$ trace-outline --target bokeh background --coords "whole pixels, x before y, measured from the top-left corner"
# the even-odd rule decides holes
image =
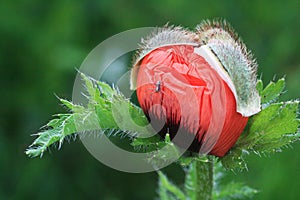
[[[203,19],[218,17],[227,19],[238,32],[255,55],[259,64],[259,73],[266,83],[276,77],[286,76],[287,86],[287,93],[283,96],[283,100],[299,98],[300,72],[300,0],[276,1],[253,0],[249,1],[178,1],[104,0],[100,1],[90,0],[85,1],[63,0],[45,1],[37,0],[17,1],[3,0],[0,4],[0,77],[1,106],[0,131],[0,199],[155,199],[157,178],[155,172],[144,174],[130,174],[116,171],[105,166],[92,157],[78,140],[70,143],[65,143],[60,151],[54,148],[42,158],[29,159],[25,156],[24,151],[34,138],[30,136],[38,131],[40,127],[49,121],[55,113],[64,112],[54,94],[70,99],[76,70],[87,55],[96,45],[110,36],[129,29],[150,26],[161,26],[168,22],[193,28]],[[230,173],[229,179],[245,182],[261,191],[254,199],[300,199],[300,155],[300,141],[281,153],[268,156],[249,156],[249,171],[241,173]],[[175,166],[170,166],[164,170],[176,184],[182,182],[183,172]]]

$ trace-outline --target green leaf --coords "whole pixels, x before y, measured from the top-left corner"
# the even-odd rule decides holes
[[[251,199],[255,196],[254,195],[258,193],[258,191],[250,187],[243,184],[244,183],[229,182],[231,183],[224,184],[222,189],[221,192],[220,192],[213,196],[215,197],[212,199],[219,200],[238,200],[247,199]]]
[[[70,111],[70,113],[60,114],[55,115],[54,119],[47,123],[46,128],[37,134],[37,137],[25,152],[30,157],[42,156],[45,151],[53,144],[58,143],[60,147],[66,137],[79,132],[84,132],[92,130],[104,130],[119,129],[124,132],[133,135],[147,135],[152,134],[150,130],[144,128],[148,123],[146,118],[141,109],[133,104],[116,90],[105,83],[97,81],[81,73],[82,78],[83,78],[88,95],[85,96],[88,98],[88,105],[84,107],[63,99],[59,99]]]
[[[288,102],[274,103],[270,105],[249,120],[248,128],[246,129],[246,133],[241,137],[232,149],[228,152],[226,156],[220,159],[224,167],[228,169],[242,170],[247,168],[244,157],[250,153],[261,154],[276,152],[280,152],[282,148],[294,142],[299,140],[299,133],[297,133],[298,129],[300,125],[300,121],[298,118],[298,113],[299,101],[290,101]]]
[[[292,143],[299,140],[299,129],[300,123],[298,110],[299,108],[299,101],[275,102],[284,89],[285,83],[283,78],[274,83],[274,81],[267,85],[265,89],[262,89],[263,85],[262,81],[258,81],[257,87],[262,99],[263,107],[262,111],[251,117],[244,132],[232,149],[227,154],[227,155],[220,159],[224,167],[228,169],[237,170],[247,169],[244,157],[250,153],[261,154],[276,152],[280,152],[282,148],[287,146]]]
[[[173,200],[176,198],[170,195],[169,194],[167,189],[166,188],[159,185],[160,187],[159,192],[158,190],[159,194],[158,192],[159,196],[159,199],[162,200]]]
[[[154,136],[146,138],[134,138],[131,144],[134,148],[141,151],[142,150],[146,152],[151,152],[157,150],[161,148],[165,145],[160,136],[156,135],[154,135]]]
[[[237,183],[232,181],[228,183],[228,182],[224,180],[226,173],[220,163],[216,163],[214,167],[214,179],[213,177],[214,182],[213,199],[216,200],[229,200],[252,199],[258,192],[257,190],[250,187],[242,183]]]
[[[38,136],[34,141],[31,146],[27,149],[25,153],[29,156],[31,157],[42,156],[48,147],[57,142],[59,142],[59,148],[66,136],[70,135],[76,132],[76,127],[74,123],[73,116],[74,115],[68,114],[66,115],[60,115],[59,118],[54,119],[50,121],[47,125],[47,129],[42,131],[37,134]]]
[[[76,105],[69,101],[61,98],[57,97],[62,104],[63,102],[63,106],[64,105],[71,110],[81,110],[85,108],[79,105]]]
[[[143,113],[140,108],[139,108],[134,105],[122,95],[118,94],[113,97],[112,101],[111,110],[112,114],[111,116],[121,130],[125,130],[129,131],[136,132],[139,137],[149,137],[153,135],[153,130],[145,126],[149,124],[147,119]]]
[[[270,103],[276,100],[282,93],[285,87],[285,80],[286,79],[282,78],[275,83],[276,82],[271,82],[266,86],[264,90],[261,90],[262,86],[263,86],[262,81],[259,81],[257,85],[257,88],[261,97],[261,103],[263,104]]]
[[[186,200],[187,198],[183,192],[175,185],[169,181],[167,177],[160,171],[158,171],[159,179],[159,196],[161,200],[177,199],[182,200]]]
[[[241,148],[236,145],[227,153],[227,155],[221,158],[219,158],[221,162],[223,167],[227,169],[239,171],[243,171],[243,170],[247,169],[247,166],[244,156],[249,154],[250,153],[246,150]]]
[[[300,124],[297,118],[297,113],[299,102],[297,101],[290,102],[274,103],[253,117],[250,123],[249,133],[247,138],[239,142],[244,142],[244,145],[248,145],[247,148],[253,148],[254,151],[266,152],[276,150],[276,149],[284,146],[298,137],[294,134],[296,133]],[[289,140],[285,140],[284,138],[289,138]],[[274,146],[271,145],[274,144]]]
[[[155,135],[151,137],[145,138],[134,138],[132,143],[130,144],[137,150],[147,152],[149,153],[148,161],[155,166],[160,166],[167,162],[171,162],[176,161],[179,157],[180,159],[180,151],[178,147],[171,141],[169,134],[166,134],[165,140],[162,140],[160,136],[159,135]]]

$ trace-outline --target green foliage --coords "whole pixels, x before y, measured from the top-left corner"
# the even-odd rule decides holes
[[[264,154],[281,151],[281,149],[298,140],[299,140],[299,128],[300,122],[298,115],[299,101],[277,102],[278,98],[282,93],[284,89],[285,83],[284,79],[279,79],[276,83],[271,81],[263,90],[263,85],[262,81],[259,81],[257,87],[262,99],[262,111],[256,115],[252,116],[249,120],[248,125],[243,134],[235,145],[227,155],[221,159],[224,166],[229,169],[236,169],[240,170],[248,167],[244,161],[244,156],[250,153]]]
[[[150,152],[156,150],[165,146],[165,144],[162,140],[160,136],[156,135],[153,136],[148,138],[134,138],[131,144],[136,150],[141,151]]]
[[[212,177],[213,173],[213,161],[211,160],[201,158],[199,159],[192,160],[188,167],[187,166],[186,171],[184,187],[184,191],[177,186],[172,183],[161,171],[158,171],[159,177],[159,191],[158,189],[159,198],[163,200],[176,199],[180,199],[185,200],[187,199],[192,200],[196,200],[201,199],[208,200],[212,198],[213,181]]]
[[[257,190],[253,189],[248,186],[241,183],[229,182],[231,183],[225,184],[221,192],[214,196],[214,199],[217,200],[234,200],[249,199],[253,198],[254,195],[258,193]]]
[[[257,84],[257,89],[260,95],[262,104],[266,104],[271,103],[277,100],[277,99],[283,92],[285,88],[285,80],[283,77],[276,82],[277,83],[273,82],[273,81],[268,84],[264,90],[263,88],[263,84],[262,80],[259,80]]]
[[[158,189],[159,198],[163,200],[176,199],[183,199],[196,200],[200,199],[207,200],[213,199],[214,200],[237,200],[250,199],[254,197],[258,192],[257,190],[250,187],[242,183],[238,182],[231,181],[229,182],[224,180],[226,172],[220,163],[215,161],[217,160],[212,157],[206,157],[206,161],[202,158],[193,160],[185,170],[184,190],[175,185],[160,171],[158,172],[159,176],[159,191]]]
[[[186,200],[187,198],[185,194],[175,185],[169,181],[167,177],[160,171],[158,171],[159,179],[159,196],[161,200],[172,200],[176,199],[181,200]]]
[[[44,152],[49,147],[53,144],[57,142],[59,142],[59,147],[63,143],[64,139],[66,136],[76,132],[76,128],[74,124],[73,116],[70,114],[67,114],[63,115],[57,115],[59,118],[54,119],[50,121],[47,125],[47,127],[52,127],[45,130],[44,130],[37,134],[38,137],[36,138],[32,144],[29,149],[26,150],[26,154],[30,156],[31,157],[42,156]]]
[[[213,180],[214,182],[213,199],[216,200],[236,200],[249,199],[253,198],[254,195],[258,193],[258,191],[242,183],[240,183],[232,181],[228,182],[224,182],[224,179],[226,175],[226,173],[224,169],[220,163],[216,163],[215,167],[214,168],[214,176]]]
[[[286,83],[288,92],[284,95],[284,99],[299,98],[300,72],[299,56],[300,52],[299,43],[299,0],[290,0],[285,2],[264,0],[246,1],[148,1],[145,7],[145,1],[135,0],[129,2],[117,0],[107,1],[74,1],[64,0],[47,2],[34,0],[18,1],[2,0],[0,8],[1,21],[0,34],[2,39],[0,46],[1,68],[0,89],[2,93],[0,111],[1,115],[0,126],[0,199],[42,199],[46,200],[61,199],[153,199],[155,195],[154,188],[156,182],[151,173],[141,175],[116,173],[114,169],[110,169],[99,164],[81,148],[80,142],[76,142],[71,145],[65,144],[64,150],[58,153],[54,151],[52,156],[46,156],[42,159],[29,159],[21,153],[33,138],[27,135],[36,133],[37,129],[48,121],[51,114],[64,112],[53,96],[53,92],[64,98],[70,98],[75,74],[74,66],[78,67],[91,49],[106,38],[122,31],[137,27],[154,26],[161,26],[168,22],[193,28],[200,20],[217,16],[228,20],[245,41],[248,47],[253,50],[260,66],[259,74],[263,73],[264,82],[271,79],[274,73],[287,76]],[[250,176],[254,185],[260,185],[263,191],[257,199],[288,200],[300,199],[299,184],[300,174],[295,172],[299,169],[300,159],[297,154],[300,150],[300,142],[296,142],[294,148],[272,157],[257,160],[254,156],[249,159],[253,164],[249,173],[239,174],[239,178]],[[263,169],[273,162],[279,163],[274,167],[270,168],[266,174]],[[280,180],[280,190],[274,190],[275,184],[273,180]],[[106,80],[116,77],[115,73],[110,73]],[[128,63],[124,62],[125,68],[130,65],[130,57]],[[168,173],[173,174],[173,168],[168,168]],[[113,187],[108,187],[107,178]],[[265,12],[267,7],[271,12]],[[118,69],[122,68],[118,62]],[[36,188],[42,186],[40,190]]]
[[[58,143],[59,149],[66,137],[79,133],[101,129],[103,134],[108,130],[118,130],[129,135],[137,135],[145,137],[132,137],[132,145],[136,150],[150,152],[149,160],[153,165],[158,166],[163,163],[180,157],[178,149],[172,142],[168,133],[163,141],[157,134],[147,138],[152,133],[150,128],[145,128],[148,124],[147,120],[140,108],[136,107],[117,90],[102,82],[97,81],[81,73],[87,92],[88,104],[85,106],[76,105],[71,102],[63,99],[58,99],[72,112],[65,114],[59,114],[55,116],[37,136],[32,145],[27,149],[26,154],[32,157],[41,156],[51,145]],[[257,154],[275,152],[295,141],[299,139],[299,133],[297,133],[300,122],[297,111],[298,111],[299,101],[277,102],[276,101],[284,89],[284,79],[280,79],[276,83],[272,82],[263,89],[263,83],[259,81],[257,87],[262,98],[262,111],[251,118],[245,131],[231,151],[224,157],[220,159],[222,164],[225,168],[233,170],[237,169],[241,170],[247,167],[244,158],[245,155],[253,152]],[[192,200],[203,199],[220,199],[224,200],[231,199],[242,199],[251,198],[258,191],[240,183],[231,182],[224,184],[221,179],[224,173],[219,165],[215,167],[215,174],[213,179],[213,165],[216,159],[206,156],[192,155],[194,156],[183,156],[178,160],[182,167],[186,169],[186,173],[184,185],[184,191],[174,184],[160,171],[158,171],[159,179],[159,197],[164,200],[175,199],[188,199]]]
[[[163,163],[171,163],[175,161],[179,158],[181,159],[180,156],[181,155],[179,150],[177,146],[172,143],[169,134],[166,134],[164,141],[160,136],[156,135],[153,136],[148,138],[133,138],[133,140],[131,144],[135,149],[135,150],[147,152],[149,153],[148,161],[154,166],[160,166],[165,164]]]
[[[134,105],[121,94],[107,84],[102,82],[96,81],[82,74],[81,75],[86,87],[88,102],[87,106],[83,107],[83,106],[73,104],[73,103],[63,99],[58,99],[73,113],[61,114],[55,115],[55,118],[50,121],[40,133],[36,134],[38,136],[34,141],[30,147],[26,150],[26,154],[31,157],[42,156],[46,149],[58,142],[60,147],[66,137],[78,133],[96,130],[101,130],[104,132],[108,130],[119,130],[119,129],[125,133],[138,134],[138,131],[143,131],[141,135],[151,134],[147,129],[142,129],[141,125],[145,126],[148,124],[147,120],[140,108]],[[134,120],[134,122],[121,123],[124,118]],[[141,126],[136,126],[135,123],[139,124]],[[119,108],[120,112],[116,112]],[[116,118],[117,115],[120,118]]]

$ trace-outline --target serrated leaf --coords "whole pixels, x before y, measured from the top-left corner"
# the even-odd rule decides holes
[[[277,99],[279,96],[283,91],[285,87],[285,80],[283,77],[276,82],[271,82],[266,86],[264,90],[261,90],[262,84],[262,82],[258,82],[258,90],[261,97],[261,103],[263,104],[270,103]]]
[[[108,84],[97,81],[81,73],[82,78],[85,82],[85,86],[88,93],[88,105],[85,107],[78,105],[63,99],[59,99],[72,113],[59,114],[55,115],[56,118],[52,119],[47,125],[47,129],[37,134],[38,136],[30,147],[25,152],[28,156],[35,157],[41,155],[45,152],[48,147],[58,142],[60,146],[65,138],[66,137],[77,132],[83,132],[93,130],[100,130],[98,129],[106,130],[110,129],[114,130],[122,128],[122,131],[129,133],[145,130],[141,126],[148,124],[146,118],[140,108],[134,105],[115,89],[111,88]],[[113,107],[122,105],[122,113],[118,112],[117,115],[119,120],[119,124],[115,122],[116,117],[113,112]],[[125,123],[129,117],[134,121],[130,123]],[[127,113],[131,113],[128,115],[122,114],[125,109],[128,109]],[[138,121],[138,125],[134,124]],[[145,133],[149,135],[149,131]]]
[[[298,117],[298,113],[299,101],[292,101],[276,103],[275,102],[283,91],[285,86],[285,81],[283,77],[276,82],[269,83],[263,90],[263,84],[261,80],[258,81],[257,88],[261,97],[262,107],[262,111],[250,118],[246,128],[241,136],[234,146],[224,157],[220,159],[224,167],[233,170],[240,170],[248,168],[244,160],[244,156],[250,153],[256,153],[256,154],[276,152],[282,150],[280,149],[300,139],[298,132],[300,123]]]
[[[29,156],[31,157],[35,157],[41,155],[41,157],[46,150],[46,149],[58,141],[60,145],[61,144],[66,136],[70,135],[76,132],[76,127],[75,125],[71,114],[67,114],[69,115],[61,115],[57,118],[52,120],[47,124],[48,128],[37,134],[38,136],[34,141],[31,146],[27,149],[25,153]]]
[[[158,196],[159,194],[159,199],[162,200],[173,200],[176,198],[170,195],[169,194],[166,188],[162,187],[160,189],[159,187]]]
[[[154,136],[146,138],[134,138],[132,142],[131,143],[132,146],[136,149],[142,150],[148,152],[154,151],[159,149],[164,146],[160,137],[161,136],[155,135]]]
[[[269,151],[270,149],[275,149],[280,147],[286,145],[286,141],[281,138],[287,137],[291,134],[296,133],[300,124],[298,119],[297,121],[297,111],[299,102],[296,101],[294,102],[276,103],[271,105],[255,116],[253,118],[249,131],[248,141],[249,141],[250,148],[254,148],[254,150],[265,151]],[[272,148],[272,144],[276,144],[277,145]]]
[[[80,73],[80,74],[82,78],[85,82],[85,86],[88,93],[89,101],[96,102],[100,101],[100,97],[101,93],[97,86],[96,85],[97,81],[93,79],[92,78],[87,76],[82,73]]]
[[[237,183],[232,181],[228,183],[225,179],[224,181],[225,175],[226,177],[226,172],[220,163],[216,163],[214,166],[214,176],[213,178],[214,182],[213,199],[216,200],[221,200],[248,199],[252,199],[254,195],[258,193],[258,191],[242,183]]]
[[[167,143],[163,141],[161,142],[156,143],[155,150],[150,152],[149,151],[149,156],[148,160],[153,166],[157,166],[157,167],[166,165],[164,164],[167,163],[171,163],[177,160],[180,156],[180,151],[178,147],[172,143]]]
[[[237,200],[252,199],[254,195],[255,195],[259,192],[258,191],[252,188],[241,183],[231,182],[230,183],[224,184],[222,190],[218,193],[214,195],[213,199],[218,200]]]
[[[299,122],[296,117],[297,117],[297,111],[299,102],[295,101],[293,102],[285,102],[273,104],[271,105],[267,108],[257,115],[253,117],[253,121],[251,126],[250,129],[250,134],[252,133],[263,132],[264,136],[264,139],[272,138],[276,138],[282,136],[283,134],[290,133],[294,133],[296,132],[299,125]]]
[[[247,134],[240,138],[233,148],[227,153],[227,155],[220,159],[224,167],[228,169],[235,170],[239,171],[247,168],[246,164],[244,160],[244,156],[252,152],[257,154],[266,153],[276,152],[287,145],[295,141],[299,140],[299,134],[297,134],[298,128],[300,124],[297,112],[299,105],[299,101],[292,101],[288,102],[284,102],[271,104],[259,113],[251,118],[249,121],[249,125],[248,127]]]
[[[114,97],[112,101],[112,106],[111,110],[113,119],[121,130],[125,130],[129,131],[136,132],[138,137],[149,137],[153,135],[153,134],[152,130],[145,127],[145,126],[149,124],[149,122],[141,111],[141,109],[135,106],[128,100],[120,94],[120,95]]]
[[[58,125],[62,123],[61,120],[61,119],[56,118],[51,120],[47,123],[47,125],[45,126],[49,127],[53,127],[60,126]]]
[[[145,146],[157,144],[157,143],[162,141],[160,137],[157,135],[155,135],[155,136],[147,138],[136,138],[132,141],[131,145],[132,143],[132,146]]]
[[[72,110],[74,108],[74,104],[69,101],[65,100],[66,99],[59,98],[60,101],[68,108]]]
[[[105,99],[111,100],[115,94],[119,95],[118,94],[117,90],[116,90],[108,84],[104,82],[98,81],[97,82],[96,87],[101,94],[101,96]]]
[[[224,168],[228,170],[237,171],[241,171],[245,169],[247,169],[247,167],[246,163],[244,159],[244,155],[249,153],[245,150],[235,146],[227,153],[227,155],[221,158],[220,159],[221,162]]]

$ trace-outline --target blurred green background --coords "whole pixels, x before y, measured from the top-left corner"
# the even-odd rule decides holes
[[[244,1],[170,1],[146,1],[136,0],[132,1],[116,0],[88,1],[64,0],[45,1],[31,0],[24,1],[10,0],[0,2],[0,47],[1,78],[0,88],[1,92],[0,147],[0,199],[155,199],[156,193],[157,173],[131,174],[116,171],[105,166],[92,157],[78,140],[70,143],[65,143],[59,152],[54,148],[41,159],[37,158],[31,159],[26,157],[24,151],[34,138],[29,135],[38,132],[40,127],[50,120],[53,114],[64,111],[54,94],[71,100],[73,83],[76,73],[75,68],[79,68],[82,61],[95,46],[110,36],[129,29],[150,26],[161,26],[167,22],[193,28],[203,19],[218,17],[226,18],[241,36],[248,46],[254,53],[260,66],[259,71],[266,83],[275,77],[287,76],[287,93],[283,96],[284,100],[291,98],[299,98],[300,72],[300,0],[278,1],[264,1],[260,0]],[[300,155],[300,141],[291,148],[287,148],[281,153],[269,156],[249,156],[249,171],[235,174],[231,173],[228,178],[245,182],[261,191],[254,199],[300,199]],[[175,165],[166,169],[167,174],[177,183],[182,182],[183,173]]]

